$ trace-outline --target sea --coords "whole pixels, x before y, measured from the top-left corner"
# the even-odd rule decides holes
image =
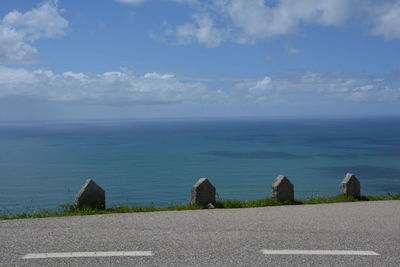
[[[270,118],[130,120],[84,121],[0,122],[0,214],[30,213],[42,210],[57,210],[61,204],[75,203],[75,196],[87,179],[91,178],[106,191],[106,206],[111,207],[118,205],[139,206],[164,206],[190,203],[191,186],[200,178],[207,177],[216,187],[219,199],[255,200],[271,196],[271,185],[278,175],[286,175],[294,185],[296,199],[324,196],[336,196],[339,192],[339,184],[348,172],[354,173],[361,183],[362,195],[400,193],[400,117],[347,118]]]

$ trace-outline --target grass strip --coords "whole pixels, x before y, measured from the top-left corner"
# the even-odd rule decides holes
[[[53,217],[76,216],[103,214],[125,213],[144,212],[173,211],[190,210],[208,209],[208,206],[195,204],[179,205],[173,205],[166,207],[145,206],[137,207],[130,207],[122,205],[103,210],[87,208],[78,208],[72,204],[59,205],[61,207],[56,211],[40,210],[34,213],[25,213],[13,215],[0,214],[0,220],[23,219]],[[273,206],[292,205],[317,204],[328,203],[350,202],[365,201],[392,200],[400,200],[400,194],[389,194],[385,196],[379,196],[369,195],[356,198],[349,196],[340,195],[333,197],[324,197],[310,198],[302,200],[288,201],[281,202],[273,198],[269,198],[258,200],[245,201],[237,200],[222,200],[216,203],[215,208],[219,209],[228,208],[249,208]]]

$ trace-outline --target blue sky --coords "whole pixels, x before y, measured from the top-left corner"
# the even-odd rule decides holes
[[[70,1],[2,0],[0,8],[0,121],[66,119],[203,117],[270,116],[306,116],[399,115],[400,109],[400,0],[216,0],[212,1],[188,0],[128,0]]]

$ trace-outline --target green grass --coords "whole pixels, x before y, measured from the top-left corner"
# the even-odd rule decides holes
[[[58,211],[54,211],[40,210],[34,213],[27,213],[12,215],[0,214],[0,220],[18,219],[39,218],[52,217],[75,216],[103,214],[123,213],[146,212],[169,211],[192,210],[205,209],[209,208],[207,206],[195,204],[181,205],[172,205],[168,207],[162,207],[148,206],[138,207],[118,206],[104,210],[100,210],[88,208],[79,209],[74,205],[68,204],[66,205],[61,205]],[[248,208],[272,206],[291,205],[317,204],[328,203],[348,202],[365,201],[390,200],[400,200],[400,194],[389,194],[385,196],[374,196],[370,195],[357,198],[341,195],[333,197],[324,197],[310,198],[302,200],[289,201],[281,202],[272,198],[248,201],[232,200],[224,200],[220,201],[216,204],[216,208],[220,209],[225,208]]]
[[[133,207],[123,206],[123,205],[103,210],[98,209],[86,208],[77,208],[75,205],[69,204],[65,205],[61,205],[58,211],[54,211],[40,210],[35,213],[27,213],[12,215],[0,215],[0,220],[17,219],[39,218],[52,217],[77,216],[87,215],[104,214],[122,213],[145,212],[169,211],[190,210],[201,209],[205,209],[208,207],[201,205],[194,204],[182,205],[177,205],[166,207],[145,206],[141,207]]]

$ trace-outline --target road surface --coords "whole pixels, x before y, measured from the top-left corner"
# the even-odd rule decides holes
[[[309,265],[340,266],[400,266],[400,201],[365,202],[273,207],[242,209],[225,209],[119,214],[0,221],[0,265],[5,266],[126,266],[138,265],[153,266],[301,266]]]

